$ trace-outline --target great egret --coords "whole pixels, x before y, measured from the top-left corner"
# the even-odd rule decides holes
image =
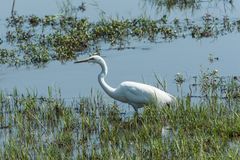
[[[117,88],[113,88],[106,83],[105,80],[108,70],[105,60],[101,57],[97,55],[93,55],[86,59],[77,61],[73,63],[80,63],[85,62],[96,63],[100,65],[102,69],[101,73],[98,76],[98,80],[101,86],[106,93],[112,98],[122,102],[130,104],[134,109],[137,113],[138,108],[145,107],[143,106],[151,103],[155,103],[155,105],[164,106],[162,105],[168,104],[174,101],[175,97],[153,86],[148,85],[146,84],[129,81],[125,81],[120,84]]]

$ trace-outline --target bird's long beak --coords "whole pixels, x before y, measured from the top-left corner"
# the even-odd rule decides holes
[[[73,62],[75,63],[79,63],[88,62],[89,60],[89,58],[84,59]]]

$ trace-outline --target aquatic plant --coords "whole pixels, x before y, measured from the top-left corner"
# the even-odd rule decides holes
[[[61,97],[60,91],[53,92],[53,88],[48,88],[48,96],[38,96],[37,92],[29,92],[25,94],[21,94],[16,88],[10,95],[1,90],[0,94],[0,130],[1,138],[0,157],[3,159],[25,158],[32,159],[42,158],[47,159],[73,159],[77,158],[94,159],[107,159],[111,158],[116,159],[140,159],[144,158],[159,159],[157,158],[172,159],[199,158],[204,159],[211,158],[222,159],[231,158],[236,159],[239,155],[239,147],[232,147],[231,143],[237,142],[240,134],[240,120],[239,116],[240,112],[238,103],[232,103],[230,108],[223,98],[218,97],[218,101],[214,101],[216,97],[212,96],[208,97],[211,103],[199,103],[195,104],[190,102],[192,97],[182,97],[178,99],[177,106],[172,106],[160,108],[153,105],[145,106],[144,111],[138,115],[134,115],[122,114],[116,104],[106,103],[101,95],[97,93],[92,93],[90,97],[80,97],[67,103]],[[163,129],[168,129],[171,134],[168,140],[167,135],[163,135]],[[212,86],[207,86],[211,89],[204,93],[212,95]],[[230,81],[228,89],[236,85]],[[222,86],[218,82],[216,87],[214,83],[214,89]],[[233,100],[234,96],[228,96],[229,100]],[[207,73],[203,75],[212,76]]]
[[[52,60],[66,61],[74,59],[80,54],[92,51],[101,50],[101,42],[115,46],[119,49],[123,49],[130,45],[132,40],[138,40],[140,41],[145,39],[153,43],[161,39],[168,42],[178,38],[184,38],[190,36],[195,39],[209,38],[213,38],[234,32],[239,32],[240,25],[239,20],[230,20],[230,18],[226,16],[220,18],[207,14],[202,17],[200,22],[188,19],[182,20],[176,18],[170,21],[166,15],[163,15],[159,20],[153,20],[146,17],[142,17],[130,19],[107,19],[103,18],[97,22],[91,22],[86,18],[70,17],[62,15],[50,15],[43,17],[38,17],[34,15],[26,16],[15,15],[7,19],[8,30],[4,42],[11,45],[12,50],[2,48],[1,51],[4,55],[1,62],[3,64],[15,64],[11,60],[17,60],[16,64],[31,64],[38,66],[43,65]]]

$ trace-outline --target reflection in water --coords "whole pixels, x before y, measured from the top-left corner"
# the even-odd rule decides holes
[[[170,126],[164,126],[162,129],[162,134],[161,132],[162,136],[162,142],[164,145],[164,147],[165,145],[167,150],[166,157],[164,158],[170,159],[172,158],[171,147],[171,146],[173,142],[174,135],[173,130]]]
[[[171,143],[173,139],[173,129],[169,126],[164,126],[162,129],[162,143]]]
[[[227,145],[226,149],[228,152],[232,151],[237,153],[240,154],[240,141],[237,139],[233,139],[235,140],[232,140],[228,142],[228,147]]]
[[[190,10],[193,12],[196,10],[202,9],[206,7],[207,8],[212,6],[213,7],[219,6],[223,4],[224,9],[232,9],[234,5],[233,2],[233,0],[225,1],[227,0],[205,0],[207,1],[199,0],[142,0],[146,3],[144,4],[148,3],[153,7],[155,8],[157,12],[166,11],[170,12],[176,9],[178,9],[182,11],[185,10]]]

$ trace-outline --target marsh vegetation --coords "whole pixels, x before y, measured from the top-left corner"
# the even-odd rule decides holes
[[[42,96],[36,91],[27,89],[24,94],[16,88],[11,91],[0,89],[0,159],[237,159],[240,155],[240,110],[239,106],[240,100],[240,77],[236,75],[221,75],[217,68],[202,68],[196,76],[192,76],[190,81],[182,73],[178,73],[171,79],[176,83],[177,91],[177,101],[175,105],[162,107],[151,105],[146,106],[138,115],[129,113],[128,104],[121,104],[106,100],[100,92],[93,92],[88,96],[71,98],[66,100],[59,89],[48,87],[47,96]],[[166,43],[170,43],[177,39],[189,38],[195,40],[215,39],[230,33],[240,33],[240,19],[225,15],[218,17],[205,12],[199,19],[183,18],[173,18],[169,14],[159,15],[157,19],[153,19],[147,16],[142,16],[131,18],[108,17],[103,15],[95,23],[80,14],[87,10],[87,4],[83,2],[78,6],[74,6],[71,1],[65,0],[60,9],[61,14],[40,16],[34,15],[19,15],[17,11],[12,10],[12,15],[6,19],[7,32],[4,37],[0,37],[0,62],[2,66],[18,67],[23,66],[46,67],[49,62],[54,61],[67,62],[75,59],[84,54],[94,52],[102,53],[104,46],[111,49],[124,50],[130,48],[134,49],[131,43],[144,41],[158,45],[160,41]],[[157,11],[166,11],[171,12],[176,9],[183,10],[197,10],[202,8],[205,4],[212,5],[222,4],[233,7],[235,1],[193,0],[176,1],[166,0],[144,0],[143,3],[149,3],[156,7]],[[167,83],[162,81],[155,74],[156,86],[162,89],[167,89]],[[209,59],[210,64],[220,61],[218,57],[210,54]],[[124,106],[123,111],[119,105]]]
[[[210,158],[223,159],[237,159],[240,153],[239,151],[240,121],[239,96],[234,96],[239,94],[239,82],[235,77],[229,82],[224,84],[227,89],[225,94],[228,95],[223,98],[220,89],[224,87],[218,80],[219,76],[211,72],[200,75],[201,87],[202,101],[196,103],[190,102],[195,98],[190,95],[186,97],[178,98],[178,104],[170,107],[166,106],[162,108],[152,105],[146,106],[141,114],[137,115],[130,115],[125,113],[121,113],[118,106],[114,103],[105,102],[101,94],[94,93],[88,97],[81,97],[73,100],[67,104],[61,96],[61,92],[50,88],[46,97],[41,97],[32,91],[25,95],[20,93],[15,89],[10,95],[1,91],[0,97],[1,135],[1,159],[69,159],[73,158],[82,159],[107,159],[111,158],[116,159],[182,159],[186,158],[195,159],[206,159]]]

